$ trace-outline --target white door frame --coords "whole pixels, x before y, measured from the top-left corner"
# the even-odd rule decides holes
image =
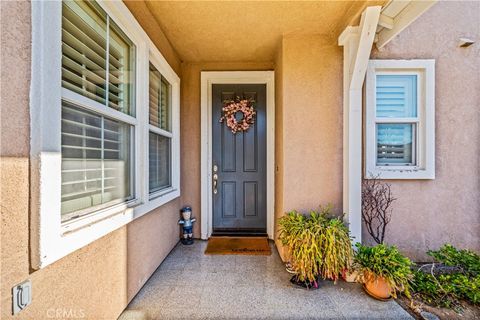
[[[212,103],[211,97],[213,84],[266,84],[266,96],[267,104],[266,108],[267,116],[267,148],[266,152],[267,158],[267,179],[266,183],[267,187],[267,233],[269,238],[273,240],[274,234],[274,181],[275,129],[274,130],[275,119],[274,71],[221,71],[217,72],[201,72],[201,238],[205,240],[211,236],[213,228],[212,183]]]

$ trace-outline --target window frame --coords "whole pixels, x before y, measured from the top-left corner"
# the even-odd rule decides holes
[[[435,179],[435,59],[419,59],[417,60],[370,60],[367,69],[365,91],[366,112],[365,135],[365,150],[364,157],[365,168],[364,177],[368,179],[374,177],[382,179]],[[376,117],[376,75],[417,75],[417,117],[396,117]],[[408,124],[414,124],[415,128],[413,132],[412,151],[415,163],[411,165],[382,165],[377,163],[377,124],[393,124],[391,123]]]
[[[128,9],[121,1],[108,1],[98,0],[98,4],[133,43],[136,47],[135,62],[134,115],[129,115],[107,107],[100,103],[62,87],[61,81],[62,59],[61,39],[62,17],[62,1],[32,1],[32,62],[30,102],[30,123],[31,137],[30,142],[31,204],[31,264],[34,269],[42,268],[111,232],[158,207],[180,196],[179,118],[180,110],[180,79],[156,47]],[[62,99],[82,108],[131,125],[133,133],[131,146],[132,150],[133,199],[122,203],[99,209],[71,221],[61,222],[61,121]],[[172,166],[172,190],[150,201],[148,191],[148,115],[148,90],[149,60],[152,55],[164,72],[164,76],[172,85],[172,136]]]
[[[150,207],[155,208],[167,202],[166,199],[172,199],[180,196],[180,106],[180,80],[161,53],[153,44],[150,39],[149,58],[147,62],[147,94],[149,89],[149,63],[152,63],[153,65],[170,84],[171,88],[170,94],[171,118],[171,133],[160,128],[150,125],[149,118],[149,106],[147,102],[146,108],[145,127],[146,145],[149,146],[148,140],[150,131],[171,138],[171,186],[167,188],[159,190],[153,193],[149,193],[149,164],[148,160],[149,152],[149,147],[146,147],[147,151],[147,160],[144,173],[145,180],[144,185],[147,200]]]

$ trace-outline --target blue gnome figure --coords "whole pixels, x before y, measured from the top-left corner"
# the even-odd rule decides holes
[[[196,220],[195,218],[192,218],[192,211],[191,207],[188,207],[188,206],[181,209],[181,213],[182,217],[178,222],[182,226],[183,232],[183,236],[181,239],[182,244],[186,245],[190,245],[194,243],[193,236],[193,225]]]

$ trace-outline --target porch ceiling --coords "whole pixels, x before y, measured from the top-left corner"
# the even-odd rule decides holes
[[[357,18],[366,5],[383,5],[385,0],[373,1],[357,0],[355,1],[313,1],[309,2],[295,1],[146,1],[147,6],[178,53],[181,60],[189,62],[210,61],[273,61],[276,50],[283,35],[308,34],[321,34],[331,38],[333,43],[344,27]]]

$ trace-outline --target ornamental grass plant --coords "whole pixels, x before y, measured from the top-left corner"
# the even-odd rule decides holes
[[[318,282],[319,278],[337,280],[341,272],[348,269],[353,258],[353,251],[351,245],[351,241],[348,230],[340,218],[331,216],[332,206],[321,207],[319,211],[311,211],[307,216],[296,211],[291,211],[281,218],[279,222],[280,226],[280,231],[279,238],[284,246],[286,246],[288,255],[292,269],[295,273],[294,277],[297,282],[305,284],[306,287],[318,287]]]

